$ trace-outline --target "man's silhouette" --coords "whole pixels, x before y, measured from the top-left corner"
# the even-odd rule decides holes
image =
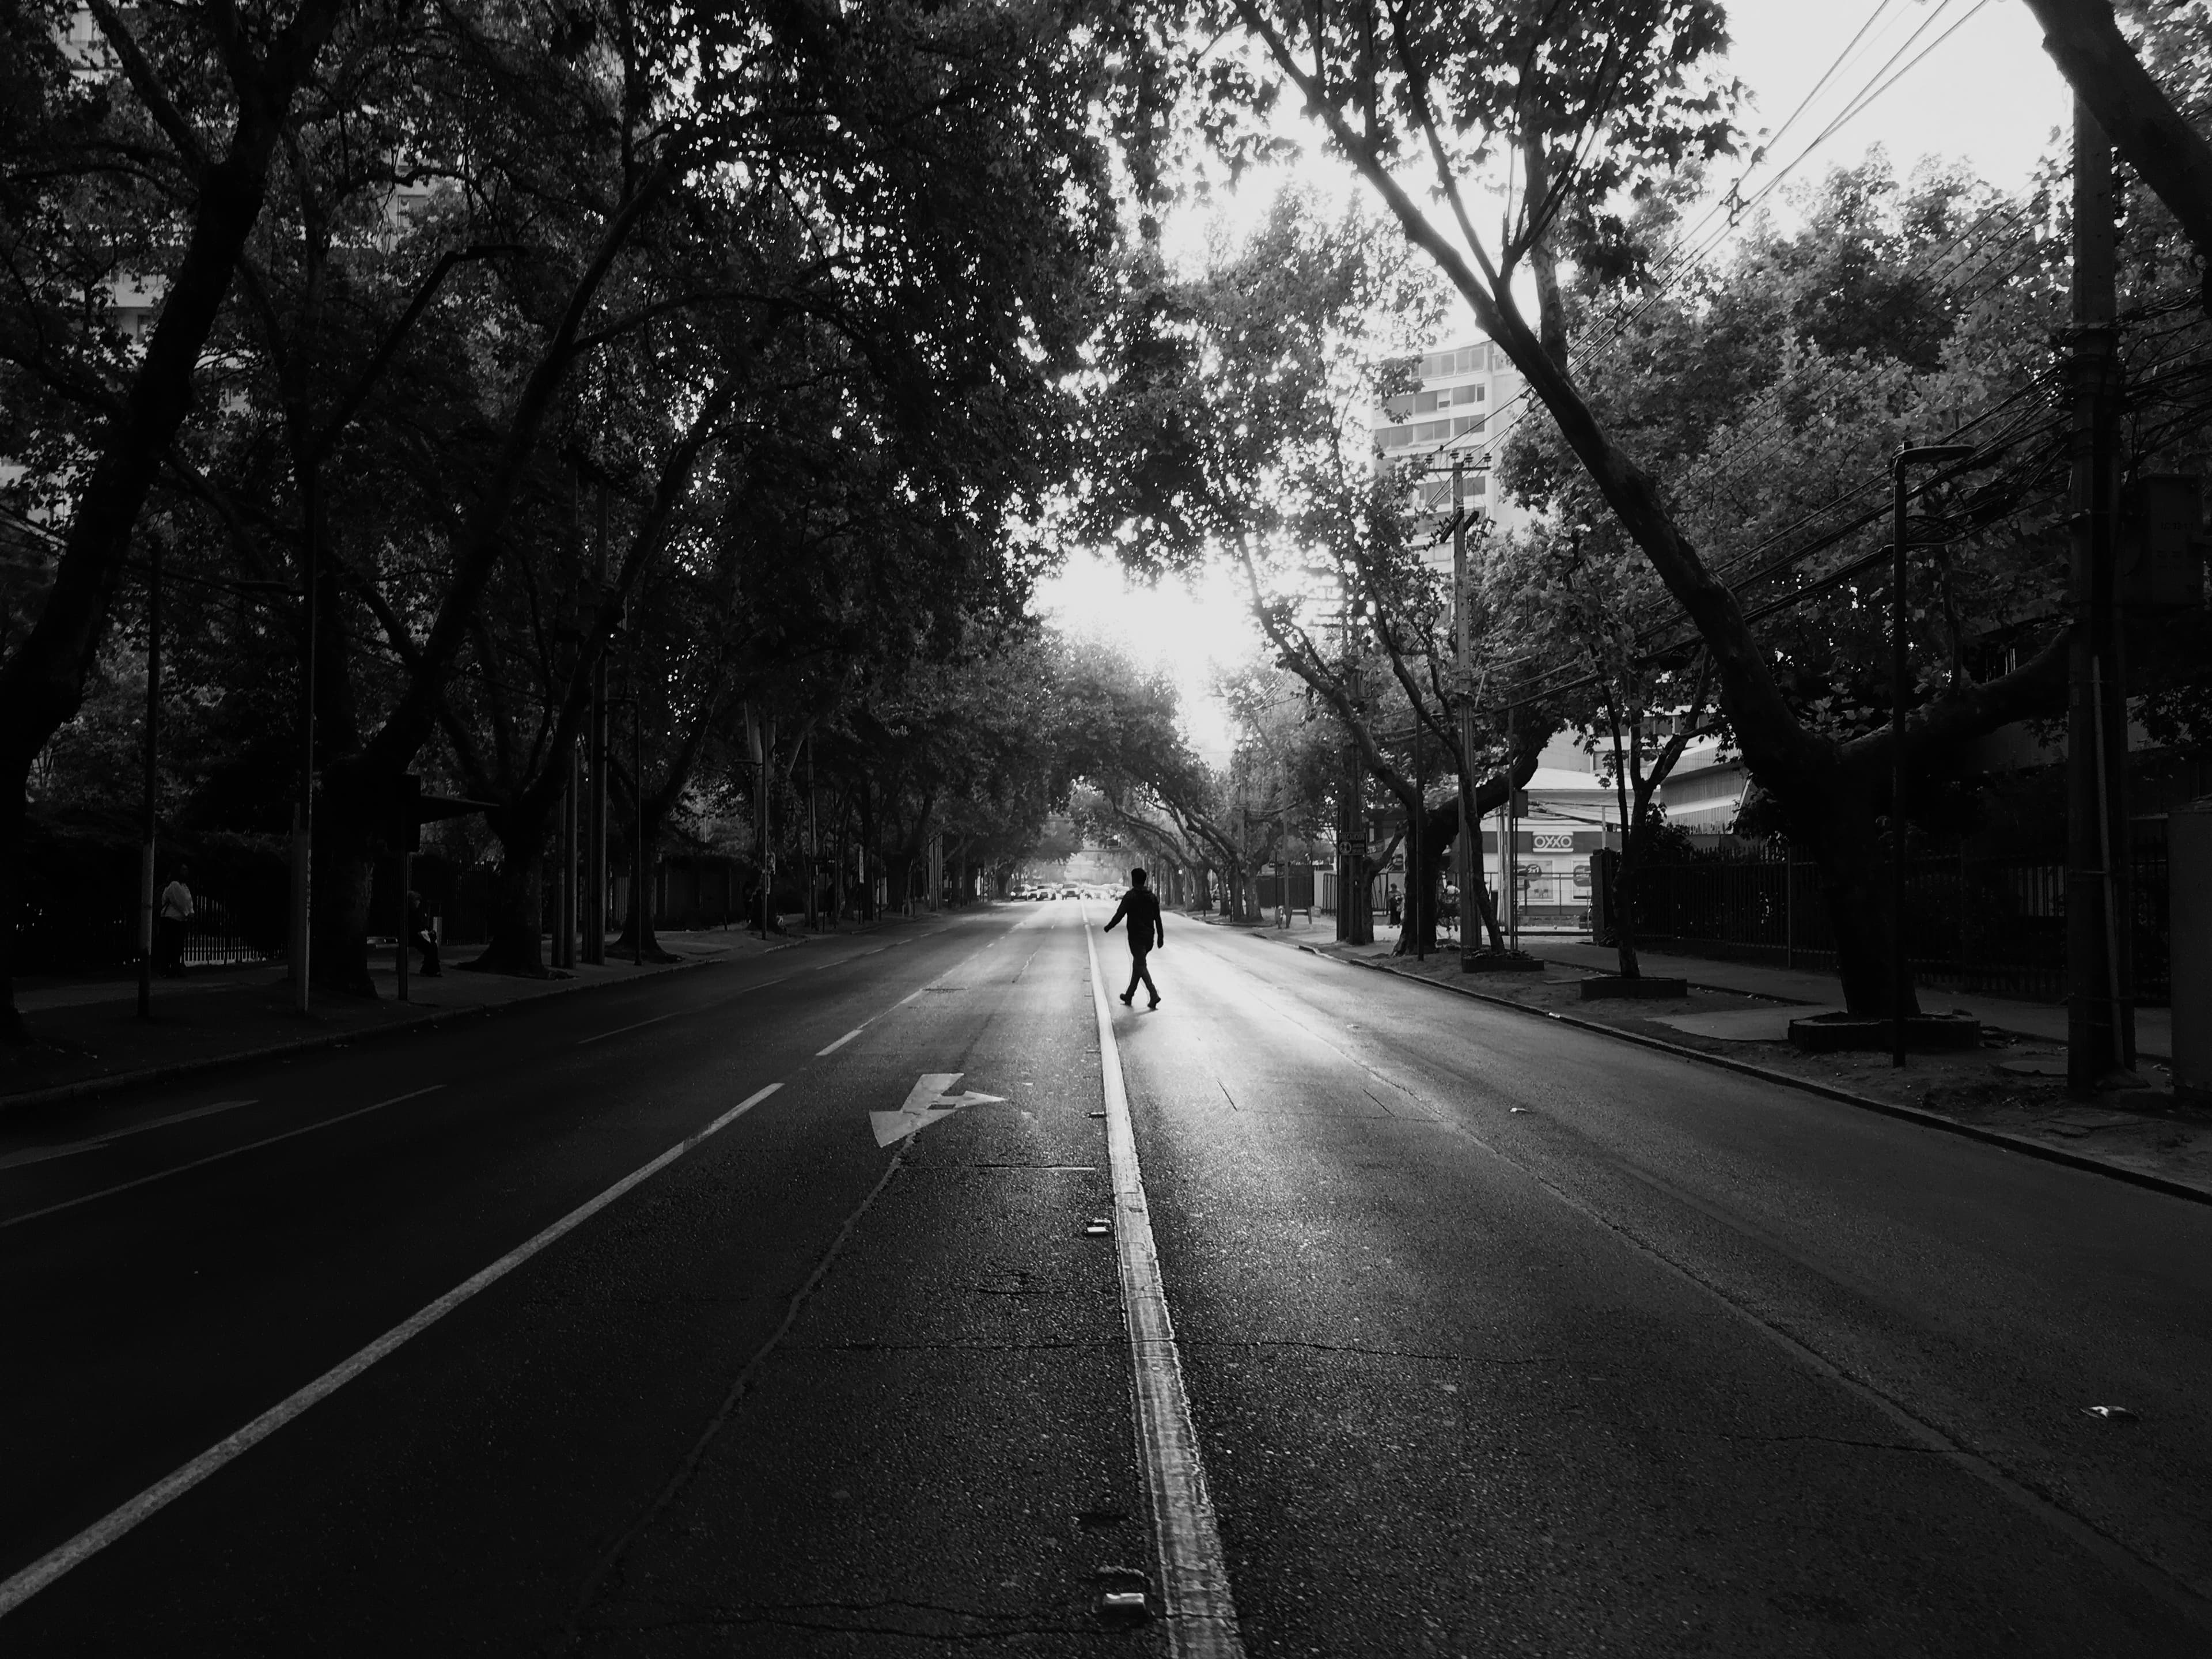
[[[1157,1008],[1161,1000],[1149,974],[1146,957],[1156,945],[1164,948],[1164,936],[1160,902],[1149,888],[1147,872],[1141,867],[1131,871],[1132,887],[1123,896],[1103,931],[1109,932],[1126,917],[1129,923],[1127,939],[1132,955],[1133,969],[1129,985],[1119,1000],[1126,1005],[1132,1005],[1135,991],[1140,981],[1149,994],[1148,1008]]]

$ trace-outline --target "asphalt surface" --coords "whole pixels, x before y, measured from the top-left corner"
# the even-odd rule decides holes
[[[1083,909],[1060,901],[797,949],[18,1121],[0,1139],[0,1653],[19,1654],[1168,1654],[1166,1626],[1103,1623],[1098,1595],[1158,1568],[1114,1243],[1084,1228],[1114,1208]],[[2211,1210],[1170,917],[1157,1011],[1112,1009],[1164,1283],[1245,1650],[1289,1654],[2197,1654],[2212,1651]],[[871,1114],[896,1112],[926,1075],[986,1095],[882,1146]]]

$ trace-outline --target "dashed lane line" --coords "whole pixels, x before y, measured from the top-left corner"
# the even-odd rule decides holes
[[[678,1010],[668,1012],[578,1040],[576,1046],[584,1046],[655,1024],[677,1017],[678,1013],[688,1011]]]
[[[447,1085],[434,1084],[249,1142],[33,1211],[0,1219],[0,1229],[10,1227],[108,1197],[258,1149],[329,1127],[405,1101],[414,1099]]]
[[[863,1027],[849,1030],[823,1048],[817,1051],[816,1057],[822,1057],[831,1054],[862,1034]]]
[[[0,1585],[0,1616],[3,1616],[374,1365],[452,1311],[781,1089],[780,1082],[769,1084],[441,1296],[403,1322]]]
[[[259,1103],[258,1097],[218,1102],[123,1127],[102,1134],[69,1143],[27,1148],[0,1158],[0,1170],[37,1164],[83,1152],[99,1150],[132,1135]]]
[[[1086,908],[1082,911],[1099,1044],[1115,1216],[1115,1234],[1131,1350],[1136,1436],[1151,1501],[1170,1653],[1176,1659],[1242,1659],[1243,1650],[1216,1520],[1207,1488],[1150,1222],[1106,986]]]

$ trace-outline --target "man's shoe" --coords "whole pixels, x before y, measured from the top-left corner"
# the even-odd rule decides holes
[[[1133,992],[1120,995],[1119,1000],[1125,1006],[1133,1006]]]
[[[1157,1009],[1160,1005],[1160,999],[1155,996],[1148,1002],[1148,1010]]]

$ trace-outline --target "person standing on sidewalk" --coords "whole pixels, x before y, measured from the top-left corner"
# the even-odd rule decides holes
[[[187,927],[193,910],[193,896],[187,882],[188,868],[179,864],[161,894],[159,909],[159,964],[165,976],[181,976],[185,970],[184,956]]]
[[[1164,936],[1161,908],[1158,898],[1148,888],[1148,873],[1139,866],[1131,871],[1132,884],[1103,931],[1109,932],[1126,917],[1129,924],[1127,939],[1132,955],[1133,968],[1129,986],[1119,999],[1125,1005],[1133,1005],[1133,994],[1140,981],[1149,994],[1148,1008],[1158,1008],[1161,1000],[1147,969],[1148,954],[1156,945],[1164,948]]]
[[[404,951],[411,947],[422,953],[422,977],[437,977],[442,975],[438,944],[430,929],[430,921],[420,894],[411,890],[405,895],[405,917],[404,937],[399,949]]]

